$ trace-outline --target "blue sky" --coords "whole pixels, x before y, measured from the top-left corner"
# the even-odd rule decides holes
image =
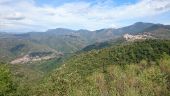
[[[44,5],[59,6],[60,6],[66,3],[77,2],[91,2],[92,3],[103,2],[107,0],[37,0],[34,2],[38,3],[36,4],[41,6]],[[140,0],[109,0],[115,2],[116,5],[120,5],[130,3],[132,4],[137,2],[138,1]]]
[[[170,0],[0,0],[0,31],[11,32],[17,32],[40,31],[44,31],[49,29],[60,28],[60,27],[65,28],[76,29],[74,30],[82,29],[95,30],[105,28],[117,28],[125,26],[132,24],[136,22],[147,22],[156,23],[169,24],[170,26]]]

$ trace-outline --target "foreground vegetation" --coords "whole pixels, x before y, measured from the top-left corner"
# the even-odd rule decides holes
[[[94,50],[75,55],[65,62],[61,67],[57,68],[50,74],[41,80],[33,84],[32,81],[27,82],[19,84],[15,82],[17,80],[10,77],[13,76],[1,73],[0,72],[1,77],[5,76],[9,77],[9,82],[6,82],[7,79],[2,78],[1,81],[2,81],[1,85],[6,86],[7,91],[2,90],[0,95],[5,96],[11,95],[16,96],[76,96],[168,96],[170,93],[170,41],[166,40],[147,40],[145,41],[141,41],[130,44],[126,44],[120,45],[98,50]],[[10,74],[10,73],[7,67],[0,67],[6,70],[7,69],[7,73]],[[9,85],[15,85],[15,87],[7,86]],[[25,85],[21,87],[21,84]],[[0,89],[5,89],[3,87]]]
[[[70,69],[62,69],[58,71],[55,73],[45,81],[45,85],[41,85],[40,91],[36,92],[36,94],[43,96],[169,96],[170,92],[168,88],[169,88],[170,64],[170,59],[161,59],[159,65],[151,65],[144,60],[138,64],[134,64],[126,65],[123,67],[119,65],[112,65],[108,66],[105,70],[105,72],[103,72],[101,68],[96,69],[93,73],[87,75],[83,75],[77,72],[80,70],[71,71],[73,72],[67,71],[65,71]],[[85,71],[89,71],[88,69]]]
[[[35,92],[36,94],[44,96],[101,96],[141,96],[160,96],[160,95],[164,96],[168,96],[170,91],[169,89],[170,87],[170,41],[148,40],[142,42],[138,42],[127,45],[121,45],[114,47],[98,50],[94,50],[87,53],[83,53],[79,55],[73,57],[69,60],[61,67],[54,72],[48,77],[47,77],[41,85],[38,91]]]
[[[16,87],[14,81],[13,83],[13,79],[10,71],[8,67],[6,67],[8,66],[4,64],[0,64],[0,96],[4,96],[13,95],[16,90]]]

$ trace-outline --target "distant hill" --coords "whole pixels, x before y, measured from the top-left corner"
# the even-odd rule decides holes
[[[10,38],[8,37],[6,38],[2,37],[4,38],[0,38],[0,60],[3,61],[8,61],[8,62],[18,57],[21,57],[30,53],[37,52],[58,52],[54,50],[47,46],[42,45],[31,42],[28,40],[21,39],[10,37]]]
[[[82,49],[82,51],[89,51],[95,49],[100,49],[108,47],[114,45],[119,44],[124,42],[125,44],[126,42],[125,34],[126,35],[132,36],[130,37],[128,37],[129,39],[130,41],[139,40],[142,39],[142,40],[145,39],[165,39],[169,40],[170,38],[170,25],[156,24],[148,23],[138,22],[134,24],[129,26],[117,29],[105,29],[97,30],[96,33],[103,34],[107,34],[108,31],[111,35],[110,35],[111,37],[114,33],[115,34],[114,36],[112,39],[108,39],[107,41],[102,42],[98,42],[87,46]],[[114,38],[114,37],[118,37],[116,38]],[[130,39],[130,38],[133,39],[131,40]]]
[[[160,39],[170,39],[170,25],[167,25],[158,24],[154,25],[144,30],[143,32],[148,33],[152,36]]]
[[[78,52],[85,52],[93,50],[97,50],[105,48],[112,46],[114,46],[122,44],[126,42],[127,41],[123,38],[122,37],[115,39],[103,42],[99,42],[89,45],[85,47],[81,50]]]
[[[136,23],[135,23],[132,25],[120,28],[117,29],[113,31],[114,33],[120,35],[128,33],[129,34],[137,34],[144,31],[145,29],[150,27],[154,25],[156,25],[151,23],[138,22]]]
[[[170,54],[170,33],[169,25],[156,24],[140,22],[134,24],[126,27],[116,29],[110,28],[92,31],[82,29],[80,30],[73,30],[61,28],[51,29],[45,32],[32,32],[21,34],[16,34],[0,33],[0,63],[7,62],[12,64],[7,64],[10,68],[12,74],[9,75],[3,72],[8,72],[6,67],[2,67],[2,74],[0,74],[4,83],[0,84],[6,88],[0,94],[6,95],[8,93],[15,96],[76,96],[108,96],[112,95],[119,96],[156,96],[169,96],[170,80],[169,70]],[[10,82],[15,83],[14,86],[9,83],[3,78],[9,77]]]
[[[135,23],[135,24],[128,26],[116,29],[112,28],[96,30],[97,31],[82,30],[84,29],[78,30],[74,30],[62,28],[50,29],[45,32],[31,32],[20,34],[16,34],[0,33],[0,51],[1,57],[0,55],[1,60],[7,59],[7,61],[24,55],[30,53],[28,52],[36,51],[40,51],[44,50],[61,52],[64,54],[71,54],[78,51],[83,50],[89,51],[93,49],[97,49],[104,48],[111,45],[118,43],[119,43],[119,39],[123,37],[125,34],[136,35],[146,35],[151,36],[155,38],[162,39],[169,39],[170,37],[170,26],[168,25],[156,24],[140,22]]]

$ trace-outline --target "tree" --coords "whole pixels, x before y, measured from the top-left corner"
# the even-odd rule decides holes
[[[11,92],[13,92],[15,88],[14,87],[14,83],[13,83],[11,74],[8,68],[5,64],[0,64],[0,96],[7,96],[11,94],[13,93]]]

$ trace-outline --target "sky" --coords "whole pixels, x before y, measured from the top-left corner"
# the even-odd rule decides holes
[[[36,31],[40,32],[45,31],[49,29],[62,28],[67,28],[77,30],[81,29],[96,30],[104,28],[117,28],[125,26],[132,24],[136,22],[144,22],[159,23],[163,24],[170,25],[170,0],[0,0],[0,31],[3,32],[25,32]]]

